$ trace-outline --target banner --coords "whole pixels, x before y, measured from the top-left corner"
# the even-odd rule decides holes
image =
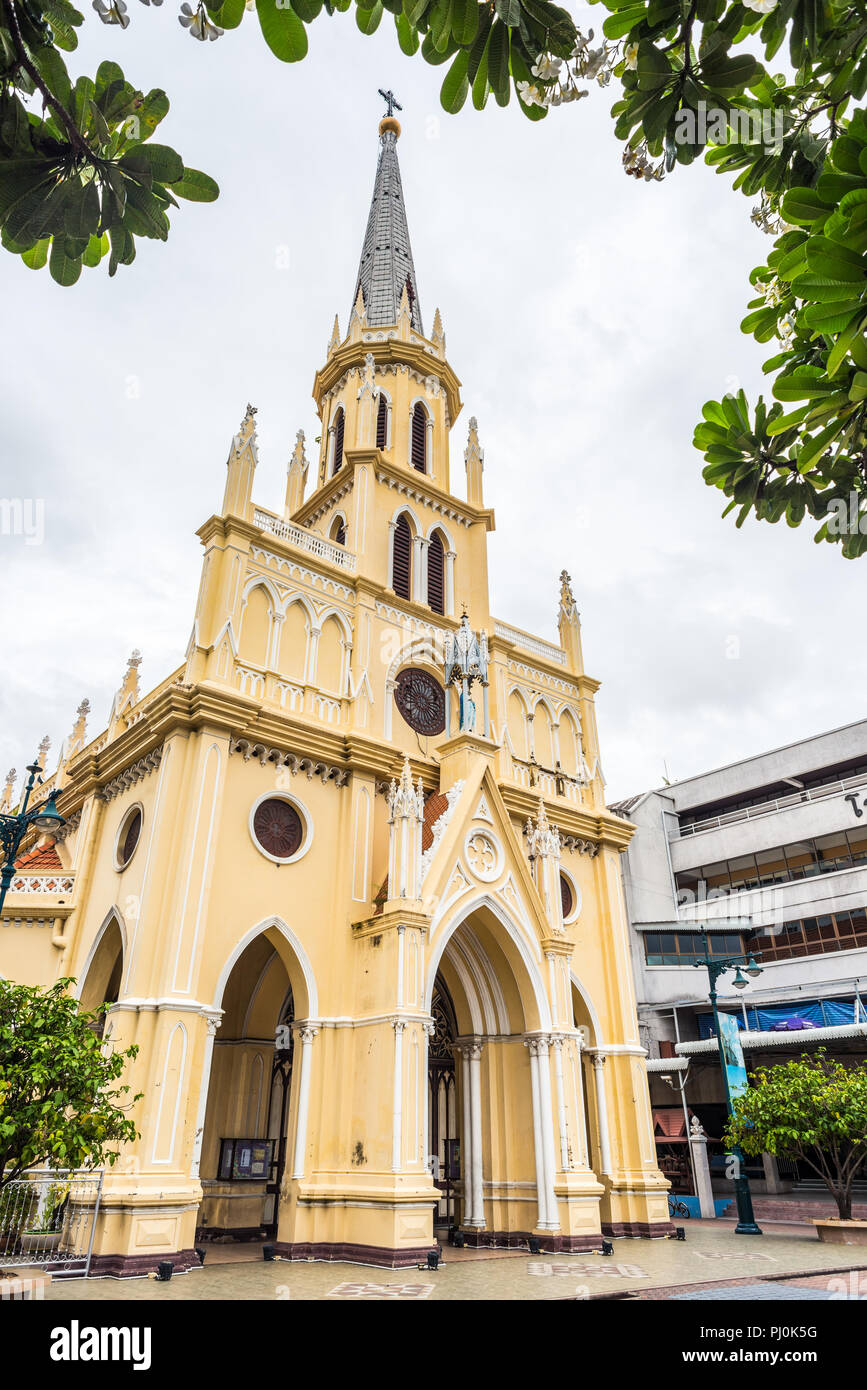
[[[729,1094],[732,1101],[749,1087],[742,1049],[740,1041],[737,1016],[721,1013],[719,1015],[720,1046],[728,1084]]]

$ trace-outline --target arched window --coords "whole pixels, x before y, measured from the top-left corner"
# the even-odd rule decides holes
[[[344,438],[345,426],[345,413],[342,407],[338,410],[335,421],[334,452],[332,475],[338,472],[343,463]]]
[[[411,598],[411,567],[412,537],[408,520],[405,513],[399,517],[395,527],[393,543],[393,587],[395,594],[406,599]]]
[[[436,531],[429,542],[427,560],[427,603],[433,611],[443,615],[445,611],[444,567],[445,559],[443,543],[440,533]]]
[[[378,408],[376,432],[376,447],[380,449],[385,449],[387,444],[388,404],[384,393],[380,391],[378,404]]]
[[[330,539],[334,542],[342,546],[346,546],[346,532],[344,520],[342,516],[338,515],[333,522],[330,533]]]
[[[427,414],[422,404],[418,401],[413,410],[411,428],[411,464],[413,468],[422,473],[427,472]]]

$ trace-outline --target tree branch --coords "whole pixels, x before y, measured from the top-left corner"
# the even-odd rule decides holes
[[[57,117],[68,136],[70,143],[77,153],[88,162],[92,164],[96,163],[92,150],[78,129],[71,115],[51,92],[29,57],[20,28],[14,0],[0,0],[8,16],[10,30],[19,65],[24,71],[42,95],[44,102]]]

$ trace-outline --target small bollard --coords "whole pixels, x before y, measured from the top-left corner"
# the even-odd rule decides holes
[[[601,1255],[606,1256],[612,1256],[614,1252],[613,1241],[602,1239]]]
[[[528,1243],[529,1253],[532,1255],[539,1255],[541,1251],[540,1243],[538,1237],[534,1236],[530,1236],[528,1239]]]
[[[171,1260],[158,1262],[156,1277],[158,1281],[165,1282],[171,1280],[173,1272],[173,1265]]]
[[[195,1252],[200,1261],[200,1265],[204,1264],[206,1255],[206,1251],[204,1247],[195,1247]]]
[[[439,1251],[437,1250],[427,1251],[427,1268],[430,1270],[437,1270],[439,1263]]]
[[[264,1243],[262,1249],[263,1261],[273,1261],[275,1257],[275,1245],[272,1243]]]

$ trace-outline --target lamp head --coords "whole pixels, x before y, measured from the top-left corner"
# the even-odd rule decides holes
[[[33,815],[32,822],[33,826],[44,833],[55,834],[65,825],[65,818],[61,816],[56,806],[55,796],[53,792],[47,802]]]
[[[742,973],[739,965],[731,985],[738,989],[742,989],[746,988],[749,982]]]

